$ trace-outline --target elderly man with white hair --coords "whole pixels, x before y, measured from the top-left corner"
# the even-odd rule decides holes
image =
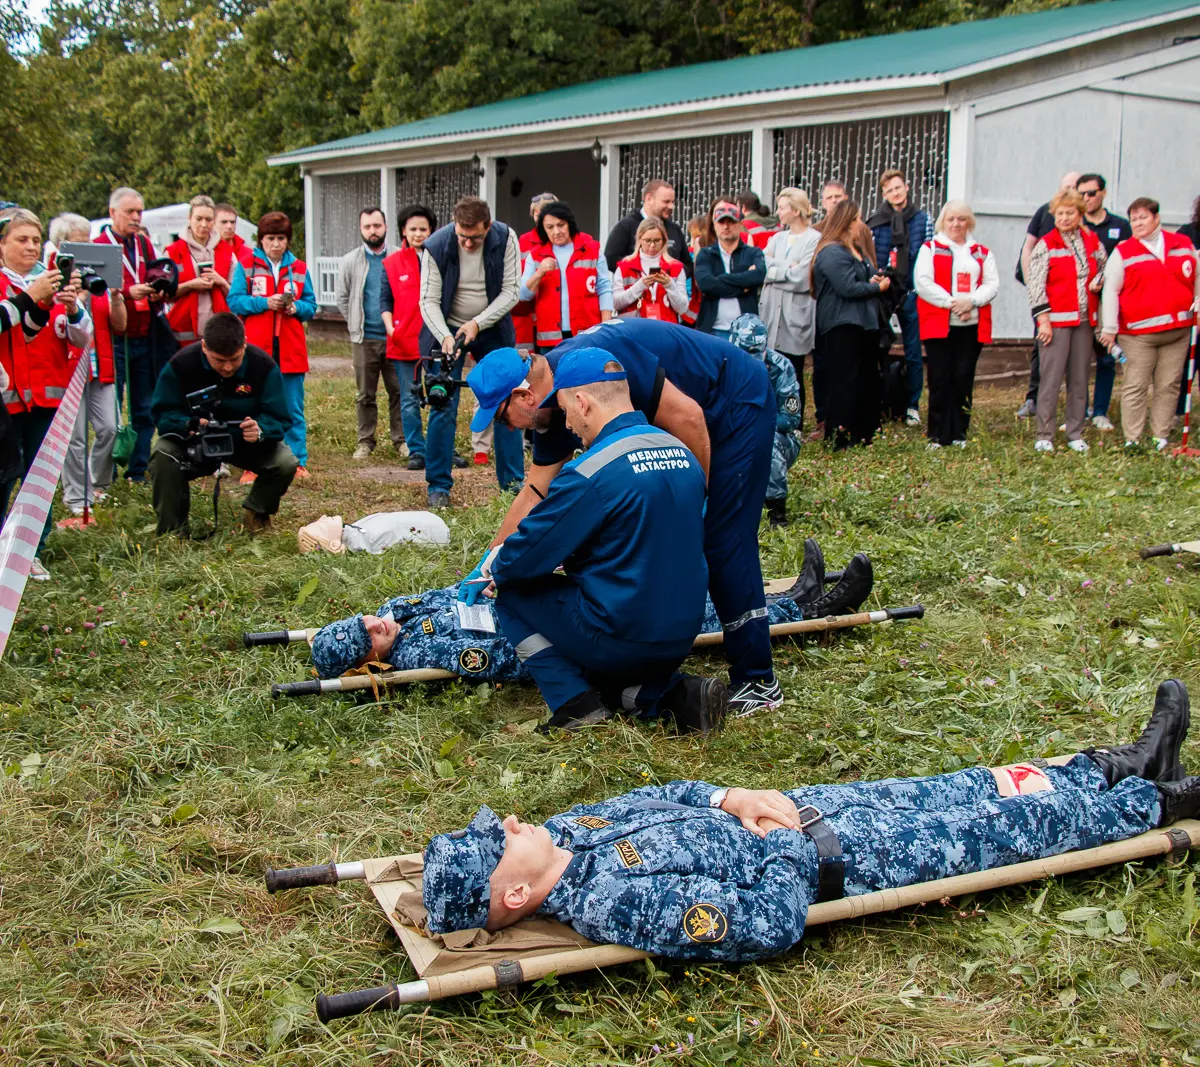
[[[122,333],[128,328],[125,304],[121,289],[113,289],[98,297],[81,292],[79,299],[90,311],[94,329],[93,343],[90,354],[90,371],[64,463],[62,477],[64,503],[73,516],[81,516],[86,506],[105,500],[113,477],[112,453],[116,435],[118,399],[115,388],[114,333]],[[64,243],[89,243],[91,223],[81,215],[66,213],[55,217],[49,224],[49,243],[56,251]],[[95,433],[89,456],[88,427]]]

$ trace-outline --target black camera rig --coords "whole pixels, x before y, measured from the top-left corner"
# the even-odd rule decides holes
[[[218,385],[210,385],[186,394],[185,400],[193,417],[189,424],[189,435],[185,447],[188,462],[196,471],[205,472],[214,470],[225,460],[234,455],[235,434],[241,435],[238,426],[216,419],[221,403]],[[202,426],[200,419],[206,420]]]
[[[466,386],[465,380],[453,377],[453,369],[466,345],[465,338],[457,335],[452,352],[446,354],[439,346],[432,349],[430,353],[421,360],[420,368],[423,373],[413,381],[412,391],[417,396],[422,407],[428,406],[433,411],[443,410],[449,405],[455,390]]]

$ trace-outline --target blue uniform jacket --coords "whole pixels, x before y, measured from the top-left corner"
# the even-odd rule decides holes
[[[672,957],[738,961],[769,957],[785,950],[802,938],[809,906],[815,895],[814,879],[818,863],[815,847],[806,835],[792,830],[776,831],[761,839],[744,829],[736,817],[707,805],[716,787],[703,782],[679,781],[662,786],[647,786],[598,804],[577,806],[545,823],[556,843],[576,854],[538,911],[560,920],[594,941],[617,943]]]
[[[549,492],[504,543],[492,567],[500,598],[506,584],[547,577],[561,564],[577,587],[580,625],[620,639],[652,643],[694,638],[704,618],[708,571],[704,553],[703,507],[706,490],[705,477],[694,455],[674,437],[648,424],[644,415],[635,411],[615,417],[602,429],[589,450],[564,466],[551,484]]]
[[[626,369],[633,408],[643,413],[649,423],[654,421],[665,380],[696,402],[702,409],[713,446],[732,433],[726,422],[732,408],[745,403],[759,408],[774,405],[767,373],[761,361],[723,340],[682,326],[643,319],[634,320],[612,319],[561,343],[545,355],[553,371],[560,357],[578,347],[600,347],[611,353]],[[567,459],[582,443],[567,428],[561,411],[554,409],[549,429],[534,434],[533,462],[538,465],[551,465]]]

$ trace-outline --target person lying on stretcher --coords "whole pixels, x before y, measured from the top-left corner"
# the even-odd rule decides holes
[[[439,667],[482,682],[528,682],[530,678],[511,643],[504,636],[488,601],[481,601],[466,617],[469,623],[492,626],[492,631],[468,629],[459,616],[456,585],[415,595],[396,597],[384,603],[375,615],[360,614],[325,625],[312,640],[312,662],[321,678],[332,678],[374,661],[398,670]],[[794,585],[782,595],[767,598],[769,623],[773,624],[843,614],[859,609],[873,588],[873,571],[867,555],[859,553],[851,560],[839,580],[827,593],[824,588],[825,564],[819,544],[811,538],[806,542],[803,571]],[[709,600],[701,633],[718,632],[721,625]]]
[[[786,950],[802,938],[809,904],[984,870],[1121,840],[1171,822],[1200,815],[1200,777],[1187,777],[1179,756],[1190,722],[1188,693],[1181,681],[1169,680],[1159,685],[1152,718],[1134,744],[992,769],[978,768],[932,777],[808,787],[781,793],[682,781],[640,788],[598,804],[579,805],[537,827],[482,807],[467,828],[432,838],[424,854],[423,899],[430,934],[475,928],[500,929],[534,913],[559,919],[593,941],[618,944],[671,957],[740,961],[767,957]]]

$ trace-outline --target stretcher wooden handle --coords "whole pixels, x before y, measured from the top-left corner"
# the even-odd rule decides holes
[[[1142,559],[1147,559],[1164,556],[1169,556],[1179,552],[1181,547],[1177,544],[1162,544],[1153,546],[1144,547],[1140,550],[1139,554]]]

